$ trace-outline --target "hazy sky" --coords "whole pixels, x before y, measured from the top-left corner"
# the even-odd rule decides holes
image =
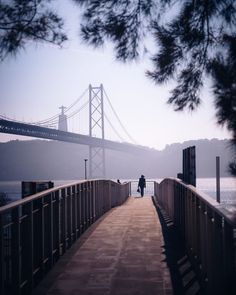
[[[61,105],[68,106],[76,100],[90,84],[97,87],[102,83],[118,115],[128,131],[139,144],[160,149],[164,148],[168,144],[194,139],[210,138],[230,138],[230,133],[216,125],[215,113],[212,99],[209,90],[203,91],[203,102],[200,108],[193,113],[185,112],[174,112],[173,108],[166,104],[170,85],[162,86],[157,86],[151,81],[145,77],[145,70],[150,68],[148,57],[144,57],[139,63],[125,64],[115,61],[111,48],[105,48],[99,51],[82,44],[78,37],[79,23],[78,11],[73,4],[68,5],[62,0],[58,10],[66,12],[67,18],[66,29],[71,40],[65,44],[63,49],[49,45],[36,45],[30,42],[25,51],[21,51],[15,58],[10,57],[0,64],[0,114],[20,120],[35,121],[46,119],[58,113]],[[88,112],[85,111],[69,122],[70,131],[86,133],[87,127]],[[118,139],[107,126],[105,136],[109,139]],[[0,141],[6,141],[17,137],[0,134]],[[116,122],[109,109],[104,111],[116,127]],[[120,134],[128,140],[122,130],[117,128]],[[83,100],[88,100],[88,95]]]

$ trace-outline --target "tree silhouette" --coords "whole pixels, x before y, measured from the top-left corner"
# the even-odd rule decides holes
[[[31,40],[34,41],[41,41],[48,42],[60,45],[67,39],[66,35],[62,32],[63,24],[63,20],[48,7],[50,0],[12,0],[10,1],[6,0],[4,1],[0,1],[0,59],[4,60],[8,54],[16,54],[20,48],[24,48],[27,41]]]
[[[225,56],[224,54],[220,54],[214,59],[212,61],[209,67],[209,70],[213,78],[214,83],[213,85],[213,89],[215,97],[215,104],[217,112],[216,114],[218,121],[219,125],[226,125],[228,129],[232,132],[232,146],[234,150],[234,155],[236,155],[236,36],[231,36],[225,35],[224,38],[225,42],[225,46],[228,46],[229,55]],[[229,165],[229,169],[234,176],[236,176],[236,156],[235,161]]]
[[[219,124],[224,125],[232,132],[232,143],[236,153],[236,97],[235,93],[236,83],[236,0],[72,0],[84,9],[81,27],[81,34],[85,42],[96,47],[102,46],[106,42],[112,41],[117,59],[125,62],[139,58],[143,53],[149,51],[146,45],[152,37],[156,45],[156,51],[152,56],[153,69],[145,73],[156,83],[161,84],[173,80],[177,81],[177,85],[171,92],[168,103],[173,105],[176,111],[187,109],[194,110],[201,102],[201,91],[207,76],[212,80],[217,119]],[[2,0],[0,4],[0,59],[3,60],[8,54],[16,54],[20,48],[24,48],[27,40],[49,42],[60,45],[68,38],[63,32],[63,20],[49,8],[49,0]],[[236,175],[236,162],[230,164],[231,172]]]
[[[189,109],[194,110],[201,102],[201,90],[207,77],[212,81],[215,100],[216,114],[218,123],[226,126],[232,133],[232,142],[236,152],[236,54],[236,0],[230,0],[102,0],[74,0],[84,9],[81,27],[81,34],[85,42],[96,47],[101,46],[106,42],[112,41],[117,60],[127,61],[137,59],[147,49],[145,44],[150,37],[155,39],[156,51],[151,58],[153,66],[152,70],[147,71],[147,76],[152,79],[155,83],[162,84],[172,79],[177,81],[177,85],[171,92],[168,103],[173,105],[175,110]],[[236,175],[236,162],[230,164],[231,172]]]

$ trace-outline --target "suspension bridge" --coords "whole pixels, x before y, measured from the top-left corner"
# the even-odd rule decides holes
[[[102,84],[98,87],[92,87],[91,85],[68,107],[60,106],[61,112],[49,118],[40,121],[28,123],[14,120],[2,115],[0,117],[0,132],[5,133],[40,138],[74,143],[86,145],[89,147],[89,174],[90,178],[101,177],[105,177],[105,149],[111,149],[131,153],[135,153],[152,150],[147,147],[138,145],[129,133],[121,121],[110,100]],[[82,128],[77,131],[80,133],[69,132],[69,119],[75,118],[75,116],[81,116],[83,121],[88,128],[84,130],[84,134],[81,134]],[[109,108],[120,128],[126,136],[129,141],[125,140],[112,122],[105,110],[105,104]],[[106,123],[120,141],[109,140],[105,138],[105,127]],[[82,117],[81,112],[84,110],[88,112],[87,116]]]

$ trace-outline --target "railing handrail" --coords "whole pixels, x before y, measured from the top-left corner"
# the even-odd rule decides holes
[[[158,182],[159,186],[162,182],[169,180],[171,180],[182,185],[184,187],[189,190],[195,194],[203,201],[215,211],[222,217],[226,219],[229,224],[233,227],[236,227],[236,211],[234,212],[230,212],[228,208],[228,205],[218,203],[218,202],[211,197],[206,194],[205,193],[200,191],[195,187],[191,185],[185,183],[179,179],[177,178],[173,178],[169,177],[164,179],[159,183]]]
[[[82,180],[73,182],[43,191],[23,199],[4,206],[0,208],[0,294],[4,295],[31,294],[32,289],[36,286],[60,258],[83,233],[86,229],[103,215],[111,209],[124,203],[130,195],[130,183],[128,182],[123,185],[108,179],[93,179],[91,180]]]
[[[232,205],[232,213],[225,204],[220,204],[194,187],[185,183],[178,179],[172,178],[162,180],[161,184],[155,183],[155,195],[154,199],[162,210],[173,220],[173,224],[184,241],[186,250],[195,271],[199,280],[200,285],[203,290],[204,294],[214,294],[218,295],[225,294],[236,294],[236,286],[235,282],[236,272],[236,247],[235,243],[236,223],[236,218],[235,209]]]
[[[32,201],[43,197],[46,196],[51,193],[55,192],[59,190],[68,188],[72,186],[95,181],[101,181],[99,180],[106,181],[110,181],[115,183],[114,181],[105,179],[88,179],[86,180],[81,180],[73,182],[68,183],[64,185],[57,186],[43,191],[24,198],[5,205],[0,207],[0,214],[4,213],[17,207],[18,206],[26,204]],[[127,183],[124,183],[120,185],[124,185]]]

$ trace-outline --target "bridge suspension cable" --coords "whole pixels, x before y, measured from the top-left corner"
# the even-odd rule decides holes
[[[56,115],[50,117],[39,121],[33,122],[27,122],[20,120],[13,119],[11,118],[0,114],[0,118],[11,121],[21,123],[31,124],[34,125],[38,125],[51,128],[55,128],[55,125],[58,124],[58,118],[60,114],[61,113],[57,113]],[[74,107],[77,103],[81,101],[81,100],[85,95],[88,90],[88,88],[86,88],[84,92],[63,112],[66,113]],[[78,109],[72,113],[67,115],[68,118],[70,118],[76,114],[84,108],[88,103],[88,101],[84,104]]]
[[[119,117],[112,104],[104,88],[104,93],[109,105],[110,105],[111,108],[113,112],[121,127],[131,141],[133,143],[137,144],[137,141],[132,137],[124,126]]]
[[[43,125],[41,124],[46,124],[50,123],[51,125],[51,123],[56,124],[58,123],[58,116],[61,114],[59,113],[47,119],[41,120],[37,122],[32,123],[36,125],[38,124]],[[84,96],[88,90],[88,88],[86,88],[84,92],[68,107],[65,109],[64,113],[66,113],[78,103]],[[71,114],[66,116],[69,117],[67,118],[71,117]]]
[[[0,114],[0,118],[11,121],[20,123],[24,123],[33,125],[37,125],[50,128],[56,128],[56,127],[58,123],[58,118],[60,114],[61,113],[57,113],[57,114],[46,119],[34,122],[27,122],[16,120],[6,116]],[[87,87],[79,97],[71,104],[66,108],[64,112],[66,115],[64,119],[61,120],[64,120],[69,119],[73,117],[81,111],[89,104],[89,100],[86,100],[80,107],[75,110],[72,109],[83,99],[89,88]],[[117,120],[120,126],[125,133],[128,137],[131,142],[137,144],[137,142],[129,133],[121,121],[110,100],[104,88],[104,92],[106,100]],[[120,134],[112,123],[105,111],[104,116],[106,120],[114,132],[122,142],[126,141],[123,136],[120,135]]]
[[[107,121],[113,130],[120,139],[121,141],[125,141],[123,137],[120,136],[120,135],[111,122],[108,118],[105,112],[104,115]]]
[[[88,105],[89,101],[86,101],[79,109],[75,110],[72,114],[68,115],[67,116],[68,119],[74,116],[78,113]]]
[[[64,112],[66,113],[67,112],[75,105],[83,98],[88,90],[88,88],[85,89],[85,90],[80,96],[77,100],[68,107],[66,108]]]

